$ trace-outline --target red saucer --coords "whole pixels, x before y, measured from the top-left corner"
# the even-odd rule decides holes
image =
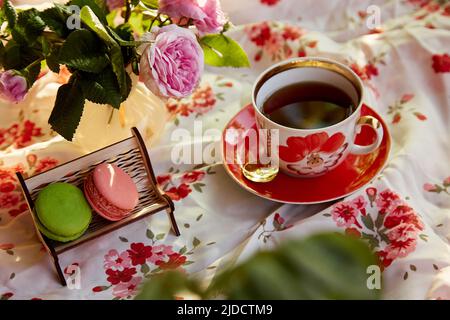
[[[233,161],[234,154],[226,155],[225,149],[230,146],[225,137],[226,130],[231,128],[244,129],[256,128],[253,106],[247,105],[226,125],[222,138],[223,148],[222,153],[224,166],[229,175],[241,186],[251,192],[261,197],[278,202],[300,204],[311,204],[332,201],[346,196],[356,191],[369,183],[383,168],[386,164],[391,146],[391,138],[387,127],[382,118],[374,110],[367,106],[362,106],[362,115],[372,115],[380,121],[384,130],[384,136],[381,145],[375,152],[365,155],[358,155],[350,154],[343,163],[325,175],[313,178],[296,178],[279,172],[275,179],[266,183],[256,183],[249,180],[244,177],[237,161]],[[358,144],[364,145],[372,143],[375,135],[371,129],[363,127],[360,134],[356,138]],[[242,136],[236,139],[243,139]]]

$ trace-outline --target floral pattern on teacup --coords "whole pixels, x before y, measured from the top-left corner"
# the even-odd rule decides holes
[[[299,175],[318,175],[326,172],[335,166],[343,155],[348,145],[345,141],[345,136],[339,132],[330,136],[325,132],[321,132],[305,136],[306,137],[289,137],[286,141],[287,146],[281,145],[279,149],[280,159],[293,164],[287,164],[287,169],[293,173]]]

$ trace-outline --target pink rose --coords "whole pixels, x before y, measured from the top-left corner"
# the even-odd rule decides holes
[[[8,70],[0,73],[0,97],[10,102],[18,103],[18,102],[22,101],[28,89],[27,84],[27,80],[22,76],[13,70]]]
[[[122,0],[106,0],[106,4],[109,10],[111,11],[116,9],[121,8],[124,6],[124,1]]]
[[[176,21],[182,18],[192,19],[195,25],[201,34],[217,33],[217,32],[221,31],[226,21],[225,15],[221,9],[219,0],[159,0],[159,12],[169,16]]]
[[[201,8],[197,0],[159,0],[159,12],[163,14],[167,15],[176,20],[184,17],[186,18],[190,18],[194,20],[204,19],[206,15]]]
[[[151,45],[147,46],[144,50],[140,62],[140,78],[151,91],[157,95],[167,97],[181,98],[191,94],[198,84],[204,67],[203,52],[195,36],[190,30],[173,25],[169,25],[161,28],[154,28],[150,35],[144,35],[144,39],[149,38],[155,42]]]
[[[221,9],[219,0],[207,0],[202,8],[203,12],[205,13],[205,17],[202,19],[194,19],[194,23],[197,28],[201,34],[206,34],[217,33],[221,31],[226,22],[225,15]]]

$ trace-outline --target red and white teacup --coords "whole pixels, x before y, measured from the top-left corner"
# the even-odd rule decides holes
[[[366,154],[375,151],[381,144],[383,137],[383,128],[377,119],[371,116],[362,116],[361,111],[364,89],[361,79],[348,67],[338,62],[329,59],[309,57],[305,58],[297,58],[281,62],[270,67],[259,76],[253,87],[252,98],[258,129],[278,130],[279,145],[277,158],[279,167],[283,172],[296,177],[313,177],[322,175],[335,168],[346,158],[349,153],[358,154]],[[284,87],[304,81],[309,82],[320,82],[331,85],[347,93],[356,107],[352,114],[334,125],[316,129],[300,129],[283,126],[269,119],[262,111],[263,104],[273,93]],[[370,145],[362,146],[355,143],[355,137],[360,131],[362,126],[369,126],[376,132],[376,140]]]

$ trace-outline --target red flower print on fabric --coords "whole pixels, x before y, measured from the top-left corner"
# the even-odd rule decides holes
[[[262,230],[258,236],[258,239],[262,239],[265,244],[270,238],[271,238],[273,233],[276,232],[283,231],[293,227],[293,224],[286,224],[286,220],[280,213],[276,212],[274,215],[272,222],[273,229],[269,229],[266,225],[266,221],[263,222],[262,226]]]
[[[170,198],[175,201],[178,201],[188,196],[192,191],[192,189],[187,184],[183,183],[177,187],[173,187],[165,191],[166,194],[169,195]]]
[[[114,285],[113,292],[112,292],[115,297],[122,298],[129,298],[137,294],[138,292],[138,286],[142,281],[142,277],[134,277],[128,282],[124,283],[120,283],[115,286]]]
[[[442,193],[446,194],[450,196],[450,176],[446,178],[440,183],[434,183],[436,184],[430,183],[426,183],[422,186],[425,191],[439,194]]]
[[[11,292],[7,292],[0,295],[0,300],[8,300],[15,295]]]
[[[376,199],[376,204],[381,214],[385,214],[393,204],[395,204],[398,199],[399,201],[400,197],[396,193],[388,189],[379,193],[377,198]]]
[[[325,172],[334,166],[342,156],[343,152],[347,147],[347,143],[345,143],[345,136],[341,133],[336,133],[331,136],[324,132],[309,135],[305,137],[289,137],[286,142],[287,145],[280,145],[279,150],[280,159],[281,159],[287,162],[301,162],[294,165],[288,165],[288,169],[295,172],[304,174],[315,173],[315,174]]]
[[[55,167],[58,163],[59,162],[55,159],[48,157],[41,159],[37,164],[35,168],[34,174],[42,173],[43,172]]]
[[[21,172],[26,177],[45,171],[54,167],[58,164],[58,160],[50,157],[47,157],[40,159],[34,154],[29,154],[26,158],[27,167],[23,163],[19,163],[11,167],[0,167],[0,209],[6,209],[10,217],[15,217],[24,212],[28,209],[27,205],[20,190],[19,183],[16,176],[16,172]]]
[[[109,282],[113,285],[116,285],[122,282],[125,283],[129,282],[133,277],[136,273],[136,269],[134,268],[125,268],[122,270],[115,270],[109,269],[104,272],[108,275],[107,280]]]
[[[110,250],[105,256],[104,268],[106,269],[121,270],[128,268],[132,266],[130,255],[127,250],[119,254],[117,250]]]
[[[432,56],[432,67],[436,73],[445,73],[450,72],[450,55],[448,54],[444,54],[440,55],[436,54]]]
[[[333,219],[336,223],[338,227],[350,227],[354,225],[360,228],[362,228],[357,219],[359,214],[359,210],[353,201],[349,202],[341,202],[333,206],[331,213]]]
[[[361,67],[355,63],[350,65],[351,69],[363,80],[370,80],[372,77],[380,75],[377,67],[372,63],[370,63],[362,67]]]
[[[427,116],[420,112],[416,111],[415,106],[408,104],[415,96],[414,94],[410,93],[404,93],[401,98],[388,107],[388,114],[393,114],[392,123],[397,125],[402,119],[402,114],[407,113],[414,115],[418,120],[423,121],[427,120]]]
[[[147,246],[142,243],[132,243],[129,250],[127,250],[133,266],[140,265],[144,264],[148,258],[152,257],[152,248],[151,246]]]
[[[155,264],[160,268],[163,270],[176,269],[181,266],[185,263],[187,259],[186,256],[182,255],[178,253],[173,253],[169,255],[169,260],[167,261],[157,261]]]
[[[244,29],[250,41],[254,43],[259,50],[255,53],[254,60],[256,61],[260,61],[265,53],[274,61],[288,58],[294,56],[294,49],[297,54],[300,50],[305,51],[306,47],[313,48],[317,46],[317,41],[303,41],[304,30],[294,25],[290,25],[272,22],[265,21],[254,24],[248,26]]]
[[[365,195],[361,195],[350,200],[343,201],[336,204],[332,207],[331,214],[326,214],[326,216],[331,216],[338,227],[345,227],[345,233],[351,236],[366,240],[373,250],[379,256],[380,264],[383,268],[389,267],[396,259],[405,257],[415,250],[420,232],[425,228],[417,213],[397,194],[390,189],[386,189],[379,191],[374,186],[366,189]],[[420,234],[420,238],[426,238],[426,234]]]
[[[259,24],[256,24],[247,29],[247,33],[249,36],[250,40],[260,47],[263,47],[266,43],[271,37],[271,30],[268,22],[263,22]]]
[[[21,201],[21,197],[19,193],[6,193],[0,195],[0,207],[3,208],[10,208],[14,207]]]
[[[300,38],[303,34],[304,32],[300,29],[297,27],[286,25],[283,30],[282,33],[282,37],[286,40],[296,40]]]
[[[173,115],[177,115],[178,114],[182,116],[187,117],[192,114],[197,115],[201,115],[206,113],[214,107],[216,103],[216,97],[210,85],[206,84],[197,88],[192,95],[186,98],[180,99],[182,100],[169,99],[166,105],[167,110]]]
[[[190,172],[186,172],[182,177],[181,181],[184,183],[193,183],[199,180],[202,180],[205,175],[205,172],[203,171],[192,171]]]
[[[274,217],[273,222],[274,231],[282,231],[290,228],[294,226],[292,224],[288,225],[285,225],[285,218],[282,217],[279,213],[275,213]]]
[[[0,151],[9,147],[18,148],[22,148],[27,146],[35,142],[34,138],[43,136],[42,128],[37,127],[35,123],[29,120],[26,120],[21,123],[17,123],[12,125],[8,128],[4,129],[0,127]]]
[[[273,6],[280,2],[282,0],[260,0],[262,4],[264,4],[269,6]]]
[[[144,278],[148,278],[165,270],[178,268],[184,271],[183,266],[194,263],[187,260],[187,255],[194,253],[194,250],[200,246],[201,242],[198,238],[194,237],[190,250],[185,246],[175,251],[171,245],[159,244],[158,242],[164,239],[165,233],[154,234],[152,230],[147,229],[145,235],[149,240],[151,244],[139,242],[132,243],[122,251],[111,249],[104,255],[104,263],[103,265],[107,283],[106,285],[101,285],[93,286],[91,290],[95,293],[103,292],[111,289],[110,293],[112,294],[114,300],[123,299],[130,299],[138,293],[140,284]],[[118,237],[123,242],[128,243],[128,239],[124,237]]]
[[[14,248],[15,247],[14,244],[10,243],[4,243],[0,244],[0,250],[10,250]]]
[[[345,234],[352,237],[356,238],[360,238],[361,237],[361,233],[357,228],[351,227],[350,228],[346,228],[345,230]]]
[[[158,183],[162,189],[172,200],[177,201],[181,200],[187,197],[193,190],[191,186],[197,190],[197,191],[201,191],[201,188],[205,186],[205,184],[200,182],[206,175],[206,171],[196,170],[186,172],[175,178],[173,174],[166,174],[160,175],[156,178]]]

